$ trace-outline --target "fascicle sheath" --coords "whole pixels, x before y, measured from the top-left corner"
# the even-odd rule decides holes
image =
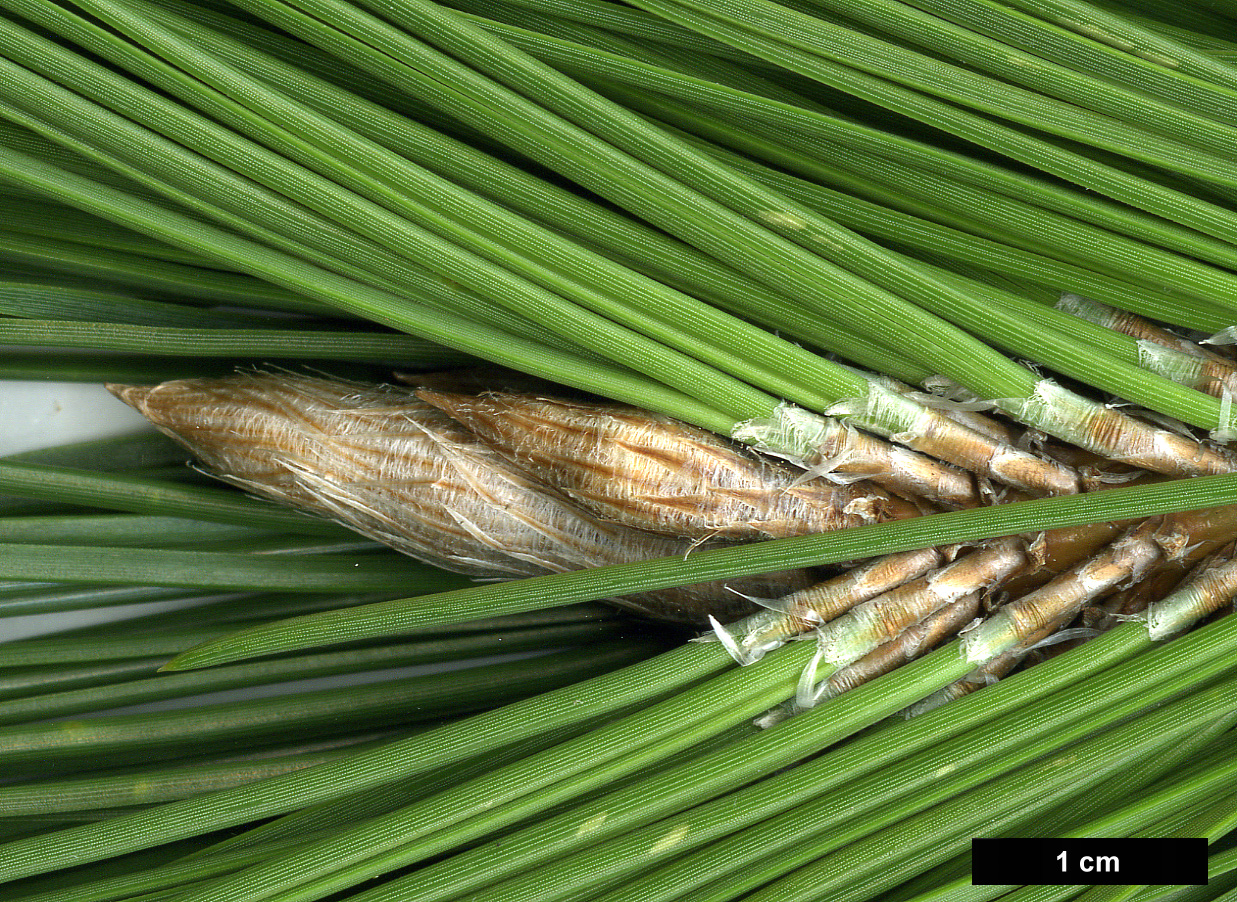
[[[1163,560],[1136,584],[1113,594],[1100,604],[1083,613],[1085,625],[1102,630],[1110,628],[1120,621],[1145,612],[1152,604],[1166,598],[1190,582],[1191,578],[1208,568],[1223,565],[1234,558],[1233,534],[1221,539],[1204,539],[1189,546],[1176,557]]]
[[[737,659],[744,663],[753,662],[791,638],[827,623],[861,603],[886,593],[940,566],[947,558],[941,549],[930,547],[878,558],[850,569],[840,575],[797,591],[777,600],[776,609],[758,612],[733,625],[732,633],[736,638]]]
[[[520,577],[686,554],[691,543],[599,521],[510,463],[445,414],[402,389],[287,375],[254,373],[216,379],[177,380],[153,387],[110,386],[112,391],[185,446],[220,477],[253,493],[328,517],[411,556],[453,571],[486,578]],[[710,613],[725,621],[754,609],[744,596],[776,596],[805,583],[799,574],[730,582],[743,596],[717,583],[628,597],[622,603],[659,617],[702,623]]]
[[[837,671],[816,688],[815,699],[817,703],[850,690],[917,658],[956,633],[978,615],[982,594],[977,592],[951,602],[851,664]]]
[[[1225,505],[1216,507],[1178,513],[1165,516],[1155,535],[1156,540],[1169,560],[1184,560],[1194,553],[1205,554],[1215,550],[1221,545],[1237,537],[1237,505]]]
[[[1072,631],[1057,632],[1075,617],[1074,611],[1066,610],[1059,617],[1015,645],[980,665],[964,677],[949,684],[907,709],[908,716],[917,716],[983,688],[998,681],[1013,670],[1034,650],[1044,643],[1059,637],[1067,637]],[[1086,635],[1094,635],[1096,630],[1090,628],[1078,631]]]
[[[1161,641],[1171,638],[1183,631],[1203,617],[1217,610],[1237,596],[1237,558],[1215,566],[1200,568],[1187,584],[1166,598],[1151,605],[1146,614],[1149,635],[1154,640]]]
[[[1105,523],[1040,532],[1028,545],[1028,558],[1032,569],[1020,576],[1014,584],[1022,588],[1024,580],[1033,580],[1038,577],[1040,583],[1045,582],[1094,553],[1119,536],[1132,522],[1123,525],[1118,523]]]
[[[1237,511],[1233,516],[1209,517],[1210,510],[1166,516],[1151,535],[1164,554],[1144,570],[1137,580],[1105,598],[1102,605],[1083,608],[1083,633],[1109,629],[1121,620],[1143,612],[1154,602],[1163,598],[1182,582],[1183,575],[1202,559],[1210,558],[1199,565],[1199,569],[1229,560],[1231,555],[1212,556],[1213,552],[1231,540],[1237,527]],[[1065,607],[1061,614],[1011,648],[978,667],[972,674],[941,690],[915,708],[917,713],[976,690],[1004,676],[1020,663],[1028,653],[1046,641],[1074,631],[1057,632],[1075,619],[1074,609]],[[1062,596],[1084,586],[1067,575],[1055,586]],[[1092,598],[1084,600],[1084,604],[1102,597],[1110,590],[1100,583]]]
[[[1076,295],[1065,294],[1057,304],[1058,309],[1138,340],[1139,365],[1162,376],[1220,398],[1223,392],[1237,392],[1237,365],[1197,343],[1181,337],[1136,314],[1108,306]]]
[[[1198,345],[1156,324],[1140,315],[1113,307],[1075,294],[1068,293],[1061,296],[1056,305],[1057,309],[1124,335],[1143,341],[1151,342],[1198,357],[1215,356]]]
[[[1148,370],[1178,383],[1192,387],[1201,388],[1207,381],[1204,375],[1205,362],[1202,358],[1147,340],[1138,340],[1138,364]]]
[[[917,390],[911,386],[886,376],[876,376],[877,380],[885,387],[924,405],[938,410],[946,417],[986,436],[997,443],[1016,446],[1020,436],[1017,430],[982,412],[991,409],[993,405],[978,398],[965,388],[942,376],[929,377],[922,384],[924,391]]]
[[[1069,441],[1087,450],[1107,458],[1166,475],[1181,477],[1228,473],[1237,468],[1237,458],[1228,450],[1208,446],[1189,437],[1156,427],[1085,398],[1049,380],[1040,380],[1033,395],[1024,400],[1003,402],[1014,416],[1033,428]]]
[[[1149,520],[1139,525],[1092,557],[1038,589],[1007,604],[965,638],[964,647],[968,660],[977,665],[984,664],[1048,628],[1076,614],[1086,602],[1124,582],[1138,579],[1164,555],[1155,538],[1159,520]]]
[[[1033,495],[1053,495],[1072,494],[1081,490],[1078,476],[1068,467],[993,438],[950,417],[945,411],[924,405],[878,379],[870,381],[867,398],[841,403],[828,411],[831,415],[938,459],[948,462],[979,476]]]
[[[947,464],[867,434],[834,418],[822,416],[790,404],[780,404],[771,417],[748,420],[737,425],[731,433],[734,439],[770,454],[787,459],[814,474],[840,474],[869,479],[905,498],[920,498],[946,507],[963,508],[979,504],[979,492],[972,474]]]
[[[1022,541],[1016,537],[991,543],[959,558],[950,564],[858,606],[821,629],[819,639],[824,649],[823,659],[836,668],[845,667],[943,607],[975,592],[984,593],[997,585],[1028,563]]]
[[[418,396],[446,412],[521,468],[558,489],[597,516],[637,528],[683,537],[747,540],[804,535],[919,515],[919,508],[864,480],[840,484],[821,478],[804,480],[802,473],[779,462],[762,459],[696,427],[633,408],[572,401],[514,393],[461,394],[422,390]]]
[[[1146,571],[1138,581],[1120,589],[1083,611],[1083,625],[1101,630],[1110,628],[1122,619],[1144,612],[1151,604],[1166,597],[1186,581],[1187,575],[1199,568],[1220,564],[1229,560],[1230,555],[1222,550],[1237,537],[1237,504],[1163,516],[1152,535],[1163,556]]]

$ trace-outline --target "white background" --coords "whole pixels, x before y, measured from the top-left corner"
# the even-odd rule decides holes
[[[0,456],[66,443],[133,433],[151,429],[142,416],[110,395],[101,385],[77,383],[0,381]],[[0,618],[0,642],[86,624],[121,618],[138,612],[136,607],[119,607],[97,612],[75,612],[33,617]],[[141,610],[150,612],[178,607],[174,602],[164,605],[144,605]]]

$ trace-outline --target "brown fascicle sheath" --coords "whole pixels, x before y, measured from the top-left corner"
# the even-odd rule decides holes
[[[853,663],[835,672],[817,689],[817,696],[823,700],[846,692],[915,659],[955,634],[979,614],[982,593],[975,592],[953,601],[879,646]]]

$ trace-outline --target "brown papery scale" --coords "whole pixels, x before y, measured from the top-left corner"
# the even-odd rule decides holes
[[[322,515],[408,555],[449,570],[487,579],[522,577],[687,554],[693,543],[600,521],[512,464],[448,416],[402,389],[289,375],[254,373],[215,379],[176,380],[152,387],[109,385],[111,391],[192,452],[219,477],[258,495]],[[710,613],[724,622],[754,610],[745,596],[772,597],[805,586],[806,578],[797,571],[632,595],[618,603],[664,619],[703,624]]]
[[[578,402],[512,393],[488,393],[474,396],[422,390],[417,395],[450,415],[521,467],[558,488],[597,516],[638,528],[677,536],[747,540],[805,535],[920,515],[920,507],[893,496],[866,480],[840,485],[822,478],[804,480],[802,471],[747,453],[709,432],[634,408]]]

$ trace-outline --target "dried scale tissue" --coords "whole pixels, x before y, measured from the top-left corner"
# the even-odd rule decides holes
[[[919,515],[918,507],[866,481],[835,482],[820,478],[804,480],[803,471],[741,451],[711,433],[668,418],[631,408],[495,392],[471,396],[438,391],[419,391],[418,396],[451,415],[516,464],[565,493],[594,514],[638,528],[691,538],[719,537],[750,540],[817,533]]]
[[[593,515],[519,467],[444,412],[401,389],[281,374],[253,373],[218,379],[181,379],[152,387],[112,385],[111,391],[193,452],[216,475],[253,493],[327,516],[409,555],[447,569],[482,578],[511,578],[689,554],[700,539],[661,535]],[[768,518],[771,528],[788,529],[779,504],[805,505],[804,499],[819,499],[821,515],[806,518],[800,532],[815,531],[841,513],[846,523],[913,515],[917,509],[868,485],[794,487],[787,472],[772,483],[763,502],[751,506],[750,484],[742,484],[729,457],[746,461],[755,474],[771,472],[766,465],[741,457],[714,439],[708,460],[727,459],[728,468],[700,468],[697,446],[685,445],[674,460],[671,447],[661,449],[666,471],[698,479],[700,472],[723,473],[725,485],[692,484],[693,497],[748,512],[743,527],[751,532],[753,516]],[[806,573],[793,571],[639,594],[621,599],[622,604],[665,619],[702,624],[710,614],[725,622],[756,609],[752,599],[776,598],[809,585]],[[742,531],[725,529],[727,515],[705,515],[706,534],[742,535]],[[724,490],[740,482],[739,505]],[[621,506],[621,495],[611,499],[611,509]]]

